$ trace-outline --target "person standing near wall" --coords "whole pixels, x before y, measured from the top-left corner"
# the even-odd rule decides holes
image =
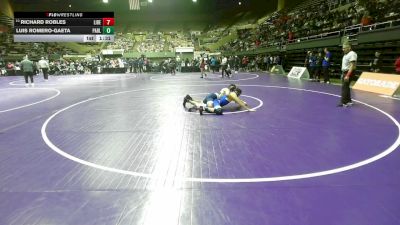
[[[176,63],[177,69],[180,74],[181,71],[182,63],[181,59],[179,55],[177,55],[176,58]]]
[[[395,64],[395,69],[396,73],[400,75],[400,56],[396,59]]]
[[[229,75],[228,71],[227,73],[228,64],[228,60],[226,56],[222,56],[221,64],[222,78],[224,78],[224,76],[228,77]]]
[[[316,82],[320,82],[322,69],[323,60],[322,53],[319,51],[316,56],[316,64],[314,76]]]
[[[40,59],[38,63],[39,69],[41,69],[43,74],[45,82],[46,81],[48,81],[48,76],[49,64],[45,58],[43,57],[41,57],[41,61]]]
[[[325,56],[322,63],[322,71],[324,79],[324,83],[330,84],[330,75],[329,70],[330,68],[332,55],[331,54],[326,47],[325,49],[324,47]]]
[[[353,103],[352,102],[350,88],[350,84],[353,78],[354,78],[354,74],[356,69],[357,55],[354,51],[353,52],[351,46],[349,43],[345,43],[344,45],[343,43],[343,49],[344,55],[342,61],[342,67],[341,65],[342,75],[341,77],[342,83],[341,100],[339,104],[336,106],[341,107],[347,107],[352,105]]]
[[[27,87],[29,86],[28,77],[29,77],[31,82],[31,86],[34,87],[33,72],[34,74],[34,66],[33,62],[28,59],[28,56],[25,56],[23,61],[21,61],[21,69],[23,73],[25,80],[25,86]]]
[[[375,58],[371,61],[369,65],[370,67],[370,71],[373,72],[377,73],[380,72],[382,64],[381,62],[381,58],[380,57],[381,53],[380,51],[376,51],[375,54]]]
[[[199,66],[201,73],[201,77],[199,78],[203,78],[208,76],[207,75],[205,72],[206,63],[203,57],[201,57],[200,60]]]

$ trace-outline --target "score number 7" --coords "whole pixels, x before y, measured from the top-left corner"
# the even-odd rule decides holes
[[[103,24],[101,25],[106,26],[113,26],[115,22],[114,18],[103,18]]]

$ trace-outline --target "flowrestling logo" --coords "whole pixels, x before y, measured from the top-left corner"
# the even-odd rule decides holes
[[[400,84],[400,82],[392,81],[379,80],[373,79],[364,78],[360,78],[358,81],[359,84],[384,88],[388,88],[396,91]]]

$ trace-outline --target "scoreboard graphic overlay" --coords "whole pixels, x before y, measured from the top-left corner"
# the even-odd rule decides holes
[[[114,26],[115,22],[114,17],[114,12],[14,12],[14,42],[114,42]]]

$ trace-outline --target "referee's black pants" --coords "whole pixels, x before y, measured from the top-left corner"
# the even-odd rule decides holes
[[[353,76],[353,74],[350,75],[348,80],[345,80],[344,77],[346,76],[347,72],[348,71],[344,71],[341,78],[342,82],[341,102],[342,104],[346,104],[352,101],[351,98],[350,84],[352,80]]]
[[[48,78],[48,68],[42,68],[43,75],[45,80],[49,79]]]
[[[29,83],[28,80],[28,76],[30,79],[31,83],[34,83],[33,78],[33,72],[23,72],[25,80],[25,83],[28,84]]]
[[[227,71],[227,65],[222,65],[221,68],[222,72],[222,76],[223,78],[225,73],[228,78],[229,74]]]
[[[324,78],[324,83],[326,83],[330,81],[329,67],[325,67],[327,66],[323,67],[322,66],[322,71]]]

